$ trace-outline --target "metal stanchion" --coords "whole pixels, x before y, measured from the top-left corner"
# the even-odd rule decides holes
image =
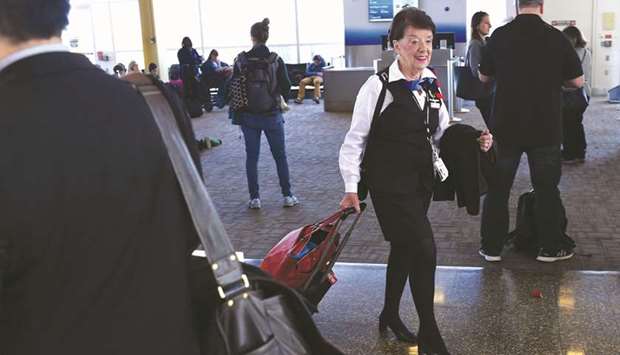
[[[455,116],[455,106],[457,98],[456,97],[456,88],[455,81],[454,68],[459,58],[453,57],[447,60],[447,89],[449,93],[447,105],[451,123],[458,122],[462,121],[462,119]]]
[[[460,113],[467,113],[471,111],[469,109],[464,107],[464,104],[465,100],[457,96],[455,98],[455,102],[454,109],[457,114]],[[464,58],[460,57],[455,57],[455,67],[461,67],[465,66],[465,63]],[[455,83],[455,90],[458,90],[457,85],[458,87],[458,79],[455,74],[456,85]]]

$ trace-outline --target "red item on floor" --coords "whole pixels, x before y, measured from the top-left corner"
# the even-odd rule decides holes
[[[341,210],[316,223],[299,228],[290,232],[268,252],[260,265],[261,269],[272,275],[275,279],[300,292],[316,306],[328,290],[337,280],[332,268],[360,218],[361,214],[357,215],[355,219],[345,234],[341,236],[340,229],[348,216],[355,214],[353,207],[346,210]],[[360,206],[363,212],[366,206],[362,202]]]
[[[531,297],[536,298],[543,298],[542,292],[538,289],[535,289],[531,291]]]

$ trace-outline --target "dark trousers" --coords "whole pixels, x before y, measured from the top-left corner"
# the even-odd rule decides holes
[[[524,148],[503,146],[498,144],[497,160],[495,168],[496,177],[489,184],[488,192],[484,200],[481,224],[482,246],[488,253],[499,256],[508,233],[509,219],[508,201],[516,173],[523,153],[527,154],[532,185],[536,195],[534,207],[536,230],[540,243],[539,247],[554,250],[562,246],[563,235],[562,228],[562,215],[563,207],[558,186],[561,176],[561,152],[559,146],[550,146],[534,148]]]
[[[196,69],[192,66],[187,65],[183,65],[181,69],[181,78],[183,82],[183,90],[185,99],[192,99],[197,100],[200,96],[200,91],[201,91],[199,82],[196,78],[195,71]]]
[[[583,159],[585,156],[587,145],[584,127],[583,124],[583,112],[580,112],[568,109],[563,109],[563,133],[564,137],[563,146],[563,156],[568,159],[578,158]]]
[[[246,149],[246,171],[250,195],[250,199],[259,198],[258,170],[257,166],[260,152],[261,134],[264,132],[270,147],[272,155],[275,161],[281,189],[283,196],[292,196],[291,189],[288,165],[285,148],[285,143],[284,124],[281,113],[278,113],[273,115],[267,116],[248,114],[243,114],[241,121],[241,128],[244,136]]]
[[[430,204],[431,193],[427,191],[422,191],[416,194],[382,194],[374,193],[371,189],[370,193],[375,211],[384,236],[391,244],[387,267],[384,312],[388,317],[398,317],[401,297],[407,280],[408,280],[415,305],[420,321],[420,333],[424,334],[438,344],[443,344],[436,322],[434,312],[434,300],[436,257],[436,249],[430,223],[427,216],[427,212]]]
[[[493,95],[490,95],[490,96],[482,98],[475,100],[475,104],[476,106],[479,110],[488,129],[490,127],[491,121],[490,123],[491,118],[493,102]]]

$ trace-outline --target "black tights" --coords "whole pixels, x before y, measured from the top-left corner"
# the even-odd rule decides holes
[[[431,346],[436,353],[447,353],[436,322],[434,312],[435,271],[436,267],[436,250],[431,227],[427,214],[431,198],[430,192],[422,190],[415,194],[378,194],[370,190],[372,201],[382,230],[386,240],[390,241],[391,245],[387,268],[385,298],[383,317],[389,319],[391,324],[398,326],[403,325],[399,316],[399,306],[405,284],[409,279],[411,291],[420,322],[419,341]]]
[[[420,330],[426,334],[433,335],[437,334],[438,330],[434,314],[434,295],[435,285],[436,251],[431,229],[428,223],[414,240],[406,243],[392,242],[387,267],[384,312],[390,317],[398,317],[400,301],[407,279],[409,279],[411,291],[420,322]]]

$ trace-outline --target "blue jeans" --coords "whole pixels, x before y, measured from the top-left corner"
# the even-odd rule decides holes
[[[532,185],[535,192],[534,215],[536,230],[540,243],[539,247],[553,250],[562,247],[564,235],[562,225],[564,211],[558,187],[561,176],[561,151],[559,146],[551,146],[532,148],[509,147],[498,144],[498,152],[495,170],[495,179],[489,183],[489,189],[484,201],[481,222],[481,242],[483,249],[493,255],[498,255],[501,251],[508,234],[509,222],[509,215],[508,204],[510,193],[520,161],[523,152],[527,154]]]
[[[246,171],[250,195],[250,199],[259,198],[259,190],[257,165],[260,151],[261,133],[264,132],[270,146],[271,152],[276,164],[281,190],[283,196],[292,196],[291,189],[289,171],[285,148],[284,121],[281,113],[277,112],[276,113],[264,115],[247,113],[238,113],[238,119],[244,136],[246,149]]]

